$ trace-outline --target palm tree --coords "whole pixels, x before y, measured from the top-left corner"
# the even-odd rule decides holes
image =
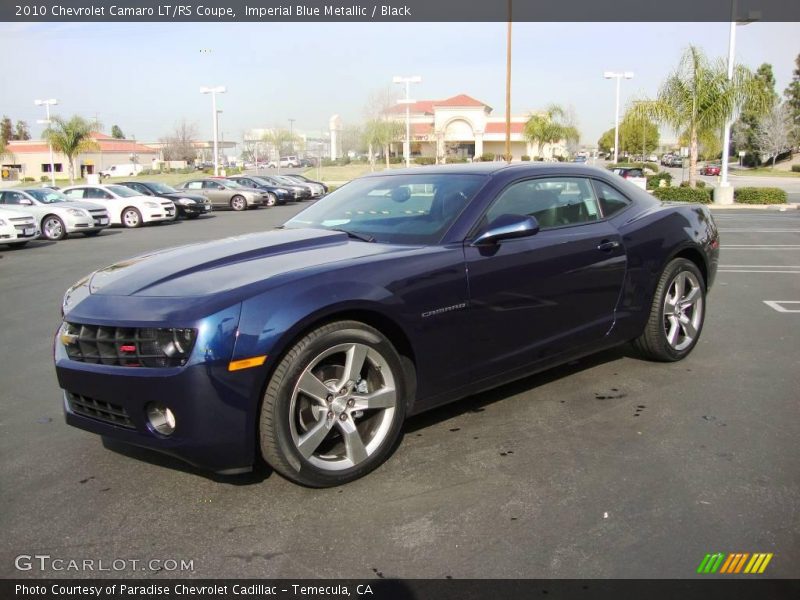
[[[51,117],[51,123],[43,133],[43,137],[52,145],[54,151],[62,153],[67,158],[70,181],[71,185],[75,181],[74,172],[74,158],[84,152],[97,149],[98,145],[90,135],[101,126],[95,121],[90,122],[77,115],[67,121],[57,116]]]
[[[553,144],[562,140],[578,142],[580,135],[576,127],[569,123],[566,110],[561,106],[552,104],[543,113],[533,114],[525,125],[523,135],[531,143],[537,144],[538,156],[543,156],[544,144]]]
[[[688,138],[690,149],[689,183],[691,187],[696,187],[696,171],[698,156],[698,141],[722,129],[726,121],[738,113],[746,102],[758,112],[769,108],[770,97],[763,85],[759,84],[751,71],[743,65],[735,65],[732,79],[728,80],[726,63],[722,60],[711,61],[696,47],[690,46],[683,55],[678,67],[663,84],[656,99],[637,102],[632,110],[671,126],[677,134]]]

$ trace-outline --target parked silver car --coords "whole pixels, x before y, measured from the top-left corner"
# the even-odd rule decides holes
[[[88,236],[96,235],[110,225],[110,217],[105,207],[95,203],[72,200],[60,192],[49,188],[29,188],[0,191],[0,206],[7,209],[32,214],[40,227],[42,236],[50,240],[61,240],[73,233],[82,233]]]
[[[29,213],[17,211],[7,210],[0,207],[0,244],[6,244],[10,246],[22,247],[32,240],[39,236],[40,232],[36,223],[35,217]]]
[[[177,190],[185,190],[200,194],[207,198],[214,207],[229,207],[237,212],[261,206],[268,202],[268,194],[252,188],[245,187],[231,180],[220,178],[205,178],[197,180],[191,180],[176,186]]]

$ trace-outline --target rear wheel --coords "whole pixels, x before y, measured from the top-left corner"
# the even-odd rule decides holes
[[[231,198],[230,203],[231,208],[236,211],[242,211],[246,210],[247,206],[246,199],[242,196],[238,195]]]
[[[704,321],[706,288],[702,273],[692,261],[678,257],[668,264],[661,276],[652,302],[650,315],[644,331],[634,342],[635,347],[648,358],[660,361],[677,361],[689,354],[696,344],[701,333]]]
[[[372,471],[386,459],[399,435],[405,415],[405,383],[399,355],[385,336],[361,322],[340,321],[323,326],[309,333],[292,347],[276,368],[266,388],[260,416],[260,441],[263,458],[280,474],[298,483],[314,487],[330,487],[354,480]]]
[[[271,207],[275,206],[277,203],[277,197],[274,193],[270,192],[267,195],[266,206]]]
[[[121,216],[121,220],[124,226],[128,228],[139,228],[142,224],[142,218],[141,214],[138,209],[132,207],[128,207],[123,210]]]
[[[41,227],[42,233],[46,239],[56,241],[63,239],[67,236],[67,232],[63,222],[57,215],[47,215],[42,221]]]

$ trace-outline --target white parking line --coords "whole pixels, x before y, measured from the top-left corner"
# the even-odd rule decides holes
[[[764,300],[763,302],[778,312],[785,313],[800,313],[800,308],[792,309],[781,306],[783,304],[800,305],[800,301],[772,301]]]
[[[717,273],[776,273],[791,274],[800,275],[800,270],[748,270],[726,269],[719,269]]]
[[[732,265],[726,264],[724,265],[719,265],[719,268],[759,268],[782,269],[800,269],[800,265],[753,265],[749,264],[741,265]]]
[[[740,228],[736,228],[726,229],[722,228],[717,231],[724,233],[800,233],[800,229],[756,229]]]
[[[762,249],[766,248],[771,249],[793,249],[800,248],[800,244],[782,244],[784,245],[776,244],[771,245],[763,244],[757,244],[753,245],[743,244],[732,244],[728,245],[722,245],[721,248],[749,249]]]

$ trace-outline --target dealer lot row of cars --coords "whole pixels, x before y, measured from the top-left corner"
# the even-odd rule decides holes
[[[10,189],[0,191],[0,244],[20,247],[39,237],[56,242],[78,232],[88,237],[97,235],[112,224],[134,229],[146,224],[173,221],[181,217],[191,220],[220,208],[238,211],[318,198],[327,193],[327,187],[300,175],[286,176],[242,176],[212,177],[189,180],[173,188],[163,183],[134,180],[102,185],[97,184],[73,185],[60,190],[50,187]]]

